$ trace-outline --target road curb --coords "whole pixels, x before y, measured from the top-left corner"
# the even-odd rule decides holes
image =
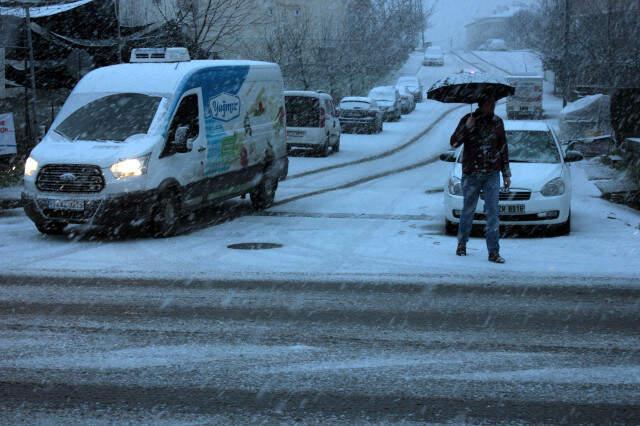
[[[629,277],[592,277],[589,283],[585,283],[585,277],[522,277],[519,282],[509,278],[484,278],[460,276],[425,275],[421,276],[382,276],[378,274],[374,276],[330,276],[320,280],[316,277],[293,275],[286,277],[281,276],[271,279],[263,277],[195,278],[113,277],[83,277],[59,274],[44,276],[35,275],[3,274],[0,278],[0,286],[51,286],[82,287],[86,286],[99,287],[159,287],[193,289],[264,290],[288,292],[309,291],[329,292],[419,294],[427,293],[437,296],[490,295],[509,297],[552,298],[593,297],[599,299],[610,297],[621,298],[640,298],[640,288],[636,279]]]

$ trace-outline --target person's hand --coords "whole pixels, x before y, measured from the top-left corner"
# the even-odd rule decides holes
[[[504,187],[505,189],[509,189],[511,185],[511,178],[508,176],[504,176],[503,179]]]
[[[473,128],[475,125],[475,121],[476,123],[475,117],[472,115],[470,115],[466,121],[465,125],[466,125],[467,128]]]

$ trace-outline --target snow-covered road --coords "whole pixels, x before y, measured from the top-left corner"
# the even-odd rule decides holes
[[[253,214],[246,201],[228,202],[219,209],[202,212],[180,236],[166,240],[140,239],[112,241],[101,239],[43,237],[38,233],[19,209],[0,212],[1,247],[0,272],[7,274],[173,278],[232,278],[257,279],[263,277],[322,280],[328,279],[467,280],[522,282],[553,277],[586,285],[591,283],[630,284],[640,275],[640,262],[629,262],[640,254],[640,215],[635,211],[601,200],[595,187],[587,181],[578,164],[574,167],[573,231],[570,236],[553,238],[510,238],[503,241],[503,252],[509,263],[502,266],[487,264],[482,240],[471,241],[469,258],[461,259],[454,256],[455,239],[444,235],[442,193],[448,165],[437,161],[437,155],[448,148],[449,135],[466,108],[426,101],[416,112],[389,126],[381,136],[344,135],[344,150],[328,159],[301,157],[292,157],[292,179],[282,182],[277,196],[278,204],[266,212]],[[421,68],[419,74],[426,85],[461,66],[454,56],[448,56],[446,68]],[[283,248],[261,251],[240,251],[228,249],[228,245],[246,242],[265,242],[281,244]]]

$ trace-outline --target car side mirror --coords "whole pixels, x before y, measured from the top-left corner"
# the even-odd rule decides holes
[[[173,144],[175,151],[179,153],[183,153],[191,151],[192,147],[192,142],[188,138],[189,130],[190,130],[189,126],[179,126],[176,130]]]
[[[455,162],[456,160],[456,156],[455,151],[448,151],[444,153],[442,153],[439,157],[440,161],[447,162]]]
[[[572,150],[570,150],[566,152],[564,159],[564,161],[568,163],[582,161],[584,158],[583,154],[578,151]]]

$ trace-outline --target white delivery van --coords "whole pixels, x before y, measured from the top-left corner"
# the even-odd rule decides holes
[[[283,82],[280,69],[276,64],[247,61],[191,61],[185,48],[134,49],[131,63],[100,68],[86,75],[75,87],[42,141],[32,151],[25,168],[23,199],[25,211],[41,232],[49,234],[62,233],[68,224],[84,224],[116,228],[129,225],[138,227],[148,225],[155,236],[168,236],[175,232],[178,219],[181,215],[200,206],[249,193],[255,209],[264,209],[272,204],[279,180],[284,179],[289,171],[286,151]]]
[[[329,155],[331,149],[334,153],[340,151],[341,127],[337,112],[332,98],[329,94],[317,91],[285,91],[287,135],[287,148],[310,148],[318,152],[325,157]]]
[[[509,76],[508,81],[515,89],[515,94],[507,98],[507,118],[511,120],[514,119],[541,119],[543,116],[543,76],[535,74],[524,74],[520,75]]]

